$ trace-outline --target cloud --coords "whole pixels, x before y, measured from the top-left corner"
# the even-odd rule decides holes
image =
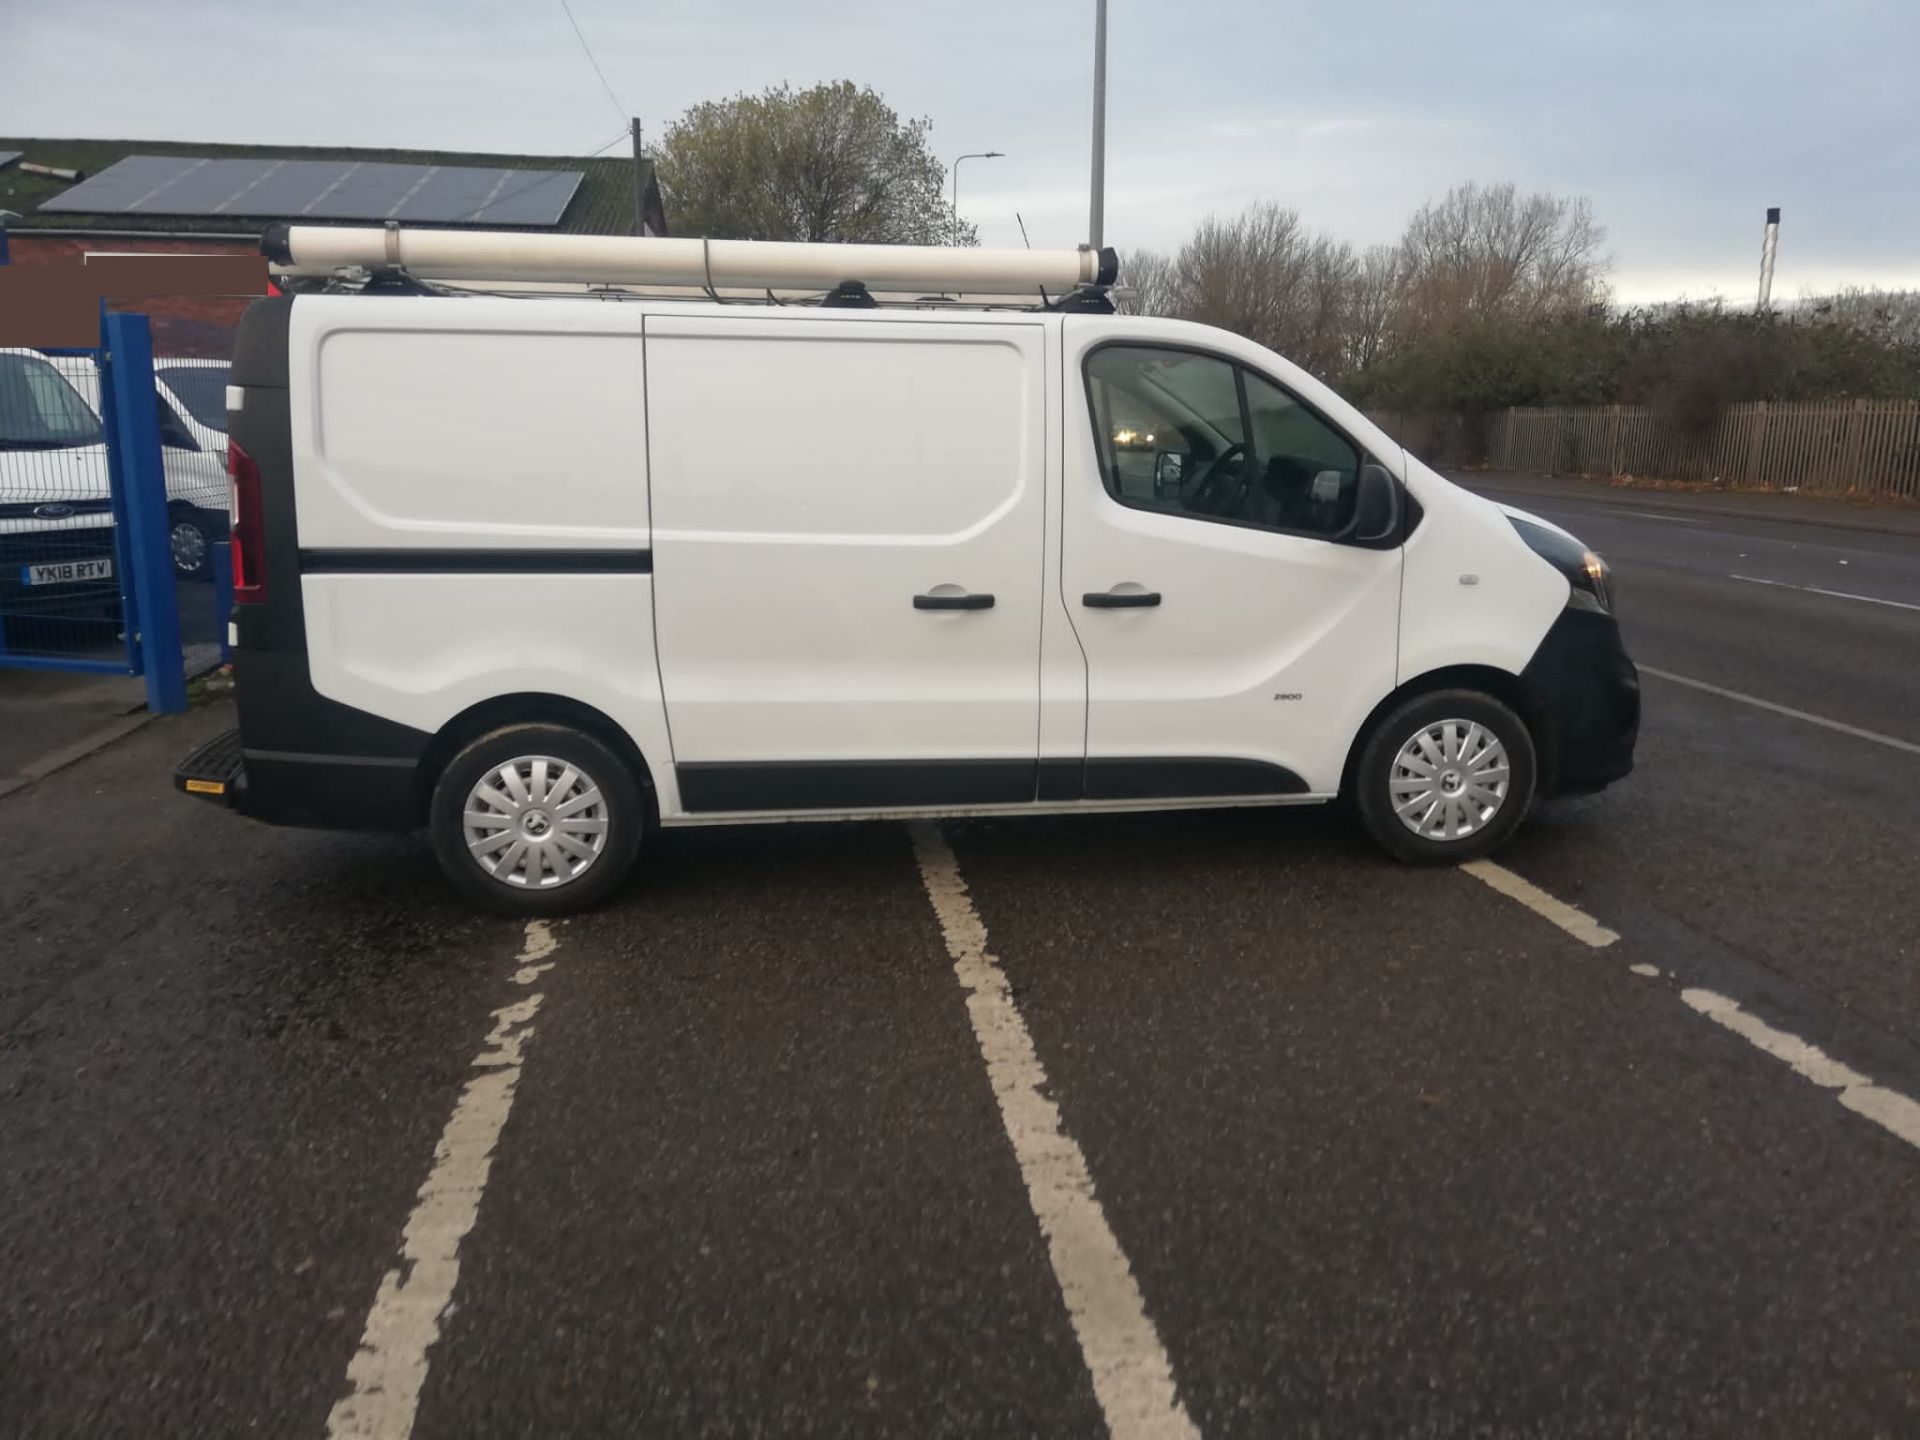
[[[1337,118],[1310,122],[1300,132],[1304,138],[1317,139],[1372,133],[1379,128],[1378,121],[1364,118]]]

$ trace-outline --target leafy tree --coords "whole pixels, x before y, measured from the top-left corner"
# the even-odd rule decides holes
[[[958,224],[945,198],[945,167],[929,152],[929,120],[902,120],[875,91],[841,80],[798,91],[786,85],[693,106],[667,129],[656,160],[677,233],[760,240],[918,244],[978,243],[972,226]]]

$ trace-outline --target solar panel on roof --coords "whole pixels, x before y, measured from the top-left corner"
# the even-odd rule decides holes
[[[130,156],[40,204],[40,211],[96,213],[125,213],[150,192],[180,178],[196,162],[176,157]]]
[[[557,224],[584,176],[578,171],[441,166],[376,162],[129,156],[41,205],[40,210],[75,213],[204,216],[324,220],[398,220],[429,223],[487,223],[535,226]]]
[[[505,188],[476,218],[483,223],[517,225],[537,225],[554,223],[565,210],[583,177],[580,172],[536,171],[508,171]]]

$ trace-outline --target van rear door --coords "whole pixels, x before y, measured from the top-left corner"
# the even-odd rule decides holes
[[[1033,800],[1038,751],[1045,412],[1043,324],[764,314],[648,316],[646,338],[657,645],[682,808],[693,813],[993,804]]]

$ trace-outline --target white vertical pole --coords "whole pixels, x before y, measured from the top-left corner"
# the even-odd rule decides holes
[[[1770,308],[1770,301],[1776,258],[1780,217],[1780,207],[1770,207],[1767,211],[1761,265],[1757,306],[1757,310],[1763,312]]]
[[[1103,244],[1107,21],[1107,0],[1096,0],[1096,21],[1094,69],[1089,244],[1097,251]]]

